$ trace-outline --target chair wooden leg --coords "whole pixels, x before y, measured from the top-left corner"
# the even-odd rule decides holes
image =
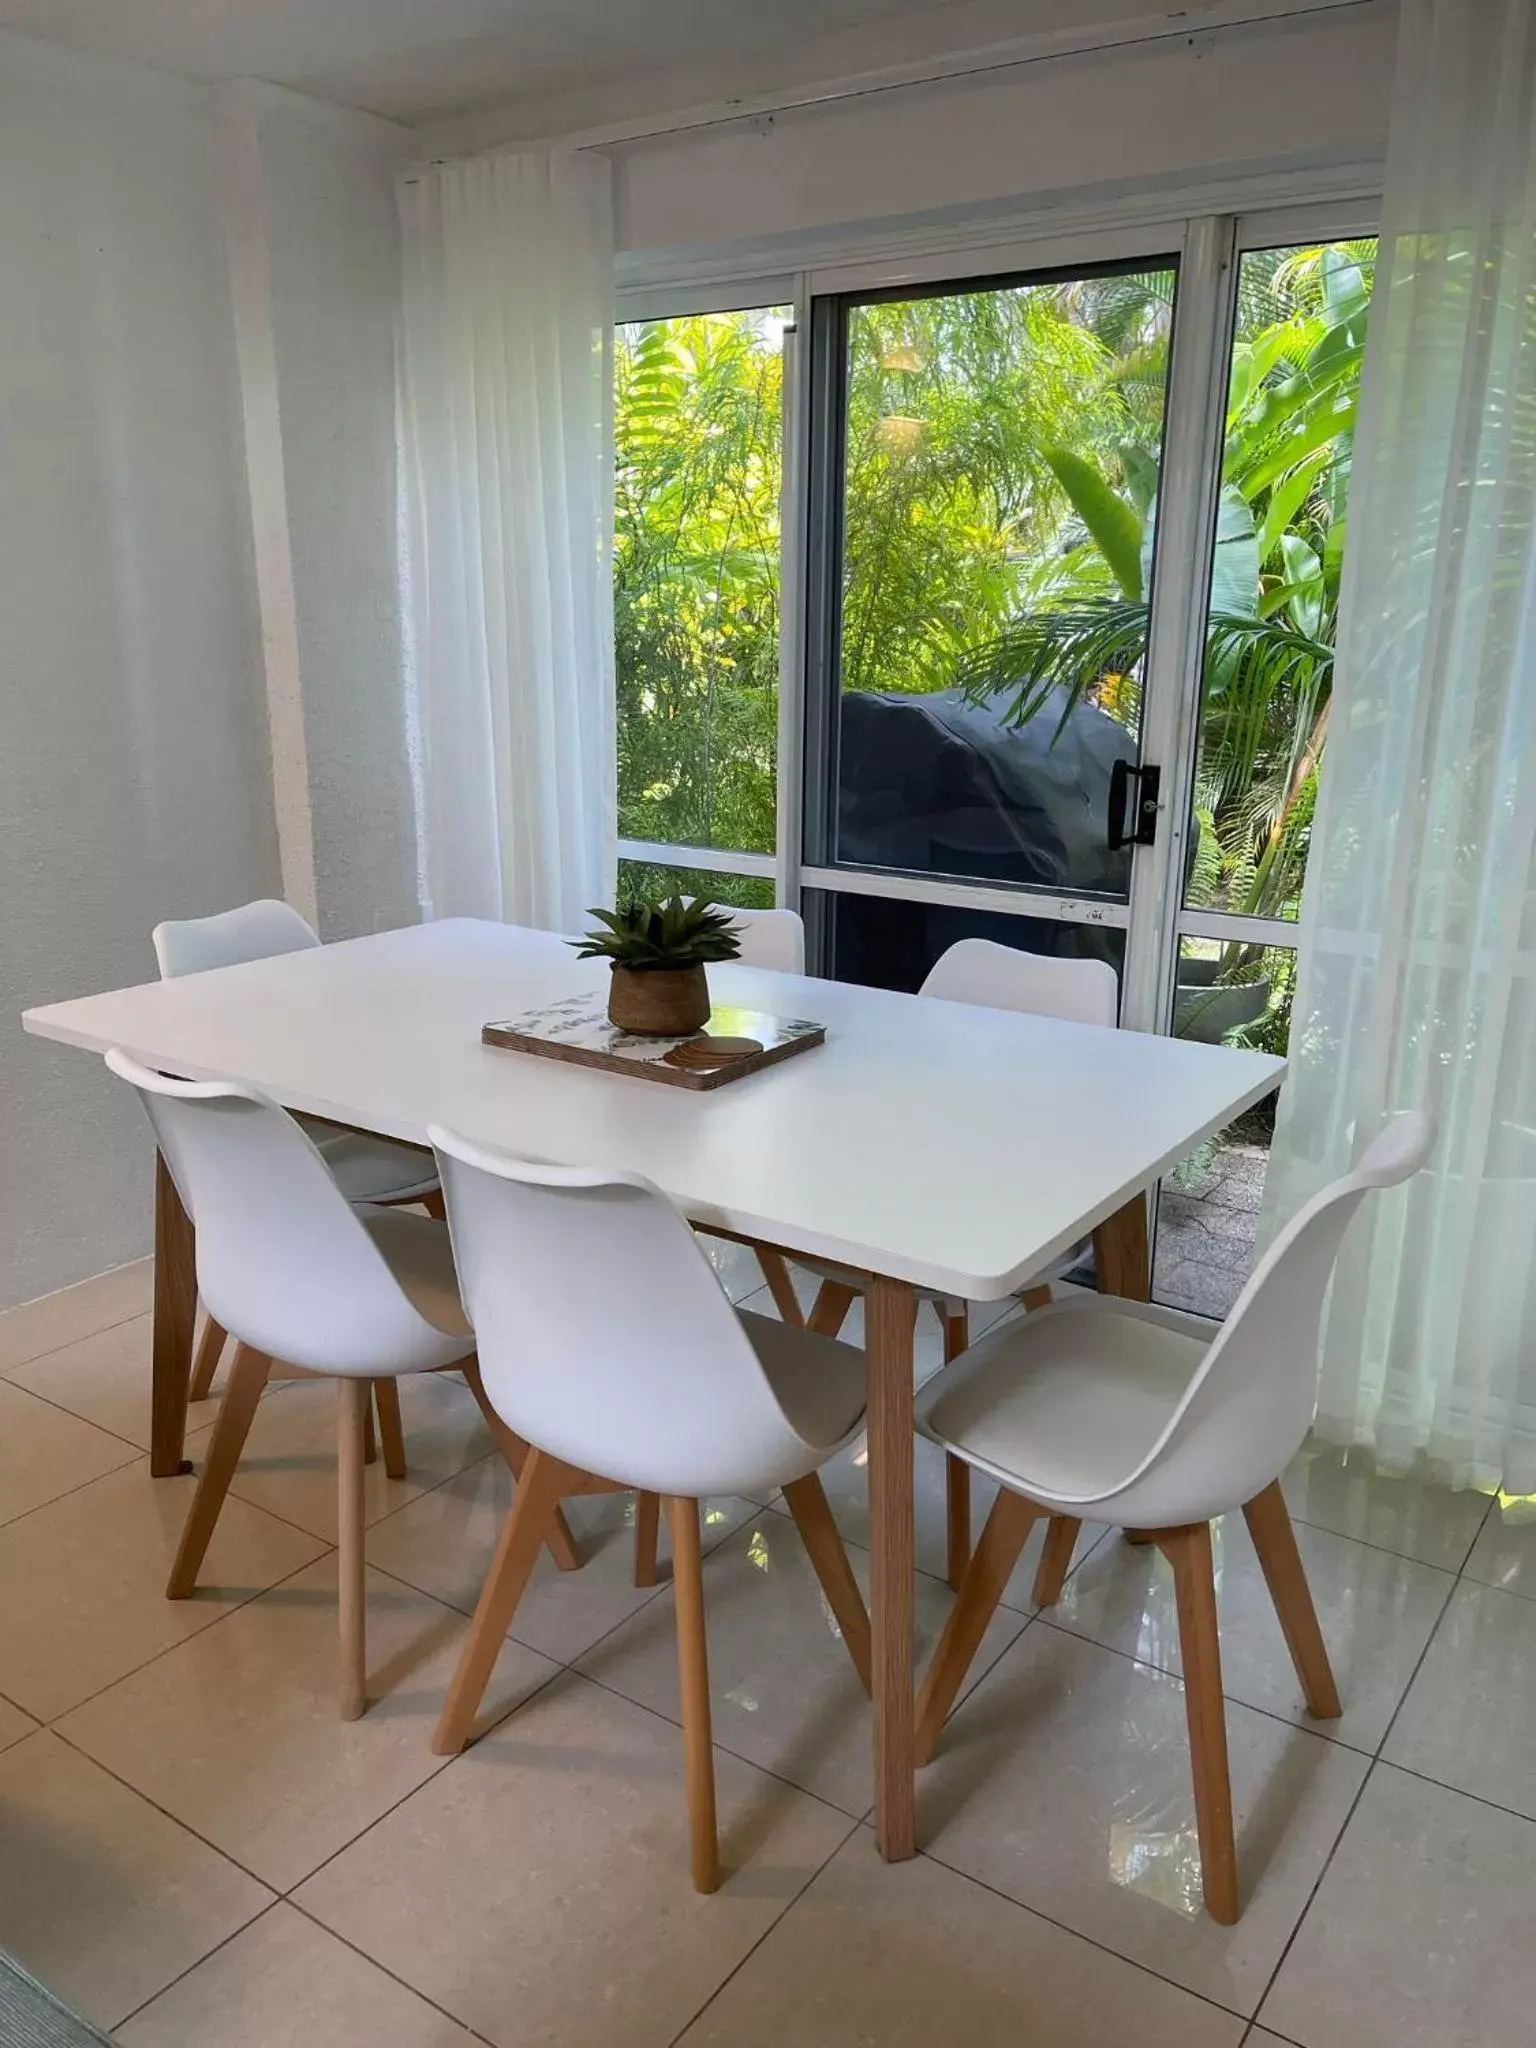
[[[1335,1719],[1343,1713],[1340,1698],[1280,1483],[1278,1478],[1245,1505],[1244,1514],[1310,1714],[1318,1718]]]
[[[583,1476],[544,1452],[528,1450],[510,1510],[434,1734],[433,1749],[439,1755],[455,1755],[466,1745],[487,1684],[541,1546],[548,1540],[551,1521],[561,1499]]]
[[[371,1401],[363,1409],[362,1428],[363,1461],[365,1465],[372,1465],[377,1461],[378,1451],[374,1420],[373,1407]]]
[[[939,1733],[974,1657],[1033,1524],[1046,1510],[1005,1488],[997,1496],[924,1679],[917,1701],[916,1761],[921,1765],[930,1759]]]
[[[1053,1606],[1059,1601],[1070,1567],[1082,1521],[1071,1517],[1054,1515],[1050,1518],[1033,1588],[1033,1598],[1038,1607]]]
[[[946,1459],[947,1576],[950,1585],[957,1593],[970,1561],[972,1529],[970,1499],[970,1471],[964,1461],[951,1453]],[[962,1303],[939,1303],[945,1363],[953,1363],[969,1346],[969,1323],[967,1306]]]
[[[697,1500],[669,1496],[666,1503],[672,1544],[678,1656],[690,1830],[692,1884],[697,1891],[710,1894],[718,1888],[720,1873],[700,1536]]]
[[[446,1220],[446,1204],[442,1188],[438,1187],[421,1197],[421,1205],[428,1215],[437,1220]]]
[[[364,1472],[365,1426],[372,1411],[372,1383],[362,1378],[346,1377],[337,1379],[338,1513],[338,1697],[341,1719],[354,1722],[366,1711],[365,1504]]]
[[[958,1592],[970,1562],[972,1527],[970,1482],[970,1467],[954,1453],[946,1453],[946,1470],[947,1577],[952,1589]]]
[[[403,1480],[407,1477],[407,1469],[398,1381],[392,1377],[373,1381],[373,1395],[377,1408],[378,1428],[386,1473],[390,1479]]]
[[[1155,1539],[1172,1565],[1175,1580],[1186,1708],[1205,1904],[1213,1919],[1224,1925],[1234,1924],[1239,1916],[1236,1858],[1216,1604],[1209,1523],[1156,1532]]]
[[[477,1360],[471,1358],[463,1363],[462,1370],[496,1444],[515,1479],[521,1480],[529,1447],[505,1423],[490,1402],[485,1391]],[[581,1569],[585,1561],[561,1509],[556,1505],[546,1542],[557,1568],[564,1571]]]
[[[756,1246],[756,1256],[781,1320],[795,1327],[802,1327],[805,1321],[786,1260],[780,1252],[764,1246]]]
[[[227,1332],[210,1316],[205,1315],[204,1327],[194,1360],[189,1390],[189,1401],[197,1402],[208,1398],[227,1339]]]
[[[812,1474],[784,1486],[783,1493],[823,1592],[839,1628],[860,1683],[868,1695],[871,1690],[871,1632],[869,1616],[818,1474]]]
[[[199,1571],[271,1369],[271,1361],[263,1354],[240,1344],[214,1427],[205,1461],[166,1587],[167,1599],[184,1599],[193,1595]]]
[[[1051,1285],[1038,1285],[1023,1289],[1020,1298],[1022,1305],[1027,1312],[1050,1305],[1054,1298]]]
[[[821,1284],[806,1325],[813,1333],[835,1338],[840,1331],[858,1290],[840,1281],[826,1279]]]
[[[637,1588],[654,1587],[658,1582],[658,1545],[661,1497],[655,1493],[639,1492],[636,1497],[636,1513],[634,1537],[634,1582]]]

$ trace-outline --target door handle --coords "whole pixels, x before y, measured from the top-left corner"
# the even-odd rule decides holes
[[[1108,804],[1107,838],[1109,850],[1119,850],[1129,845],[1150,845],[1155,842],[1160,796],[1160,767],[1150,764],[1135,765],[1121,757],[1114,763],[1111,773]]]

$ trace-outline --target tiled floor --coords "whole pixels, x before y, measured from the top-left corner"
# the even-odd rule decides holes
[[[669,1593],[632,1587],[626,1502],[592,1499],[571,1513],[592,1558],[578,1576],[541,1564],[492,1682],[488,1735],[452,1763],[432,1756],[429,1735],[509,1486],[462,1384],[407,1386],[408,1482],[370,1472],[370,1713],[349,1726],[334,1714],[333,1471],[325,1390],[289,1384],[269,1392],[196,1599],[172,1607],[160,1590],[191,1485],[147,1473],[147,1273],[137,1269],[0,1318],[0,1943],[132,2048],[458,2048],[468,2044],[720,2048],[1074,2048],[1114,2040],[1149,2048],[1400,2048],[1527,2038],[1536,1987],[1536,1520],[1476,1497],[1381,1479],[1322,1450],[1299,1459],[1286,1484],[1347,1705],[1340,1723],[1308,1721],[1240,1521],[1218,1531],[1223,1648],[1245,1914],[1229,1931],[1202,1915],[1171,1588],[1158,1554],[1090,1529],[1060,1607],[1035,1616],[1023,1562],[920,1792],[921,1858],[889,1869],[872,1848],[868,1716],[789,1522],[769,1501],[708,1504],[711,1658],[727,1883],[712,1900],[689,1890]],[[919,1625],[929,1638],[946,1615],[940,1463],[919,1448]],[[855,1450],[826,1475],[858,1572],[868,1567],[862,1463]],[[721,1266],[738,1294],[758,1282],[749,1258],[721,1247]],[[925,1315],[922,1367],[937,1363],[937,1330]],[[193,1419],[197,1457],[212,1406]]]

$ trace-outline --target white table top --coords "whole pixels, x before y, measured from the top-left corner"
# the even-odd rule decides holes
[[[693,1220],[968,1298],[1006,1296],[1280,1081],[1285,1063],[1267,1055],[966,1006],[732,964],[709,970],[715,999],[826,1023],[826,1046],[712,1092],[699,1094],[481,1045],[481,1025],[604,983],[604,964],[579,961],[562,938],[487,922],[450,920],[27,1011],[28,1031],[100,1052],[116,1044],[146,1063],[193,1078],[228,1078],[257,1087],[291,1108],[418,1143],[433,1122],[539,1161],[634,1169],[654,1179]]]

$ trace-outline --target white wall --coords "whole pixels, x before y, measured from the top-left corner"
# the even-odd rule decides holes
[[[644,269],[663,270],[654,253],[746,248],[772,261],[776,245],[845,224],[992,211],[1044,211],[1070,195],[1120,195],[1302,167],[1378,161],[1384,154],[1394,66],[1396,11],[1390,0],[1364,0],[1356,6],[1048,58],[959,80],[887,90],[615,145],[619,247],[648,255]]]
[[[397,497],[394,348],[400,277],[399,228],[393,173],[410,152],[410,131],[270,87],[246,86],[225,102],[225,121],[253,126],[257,160],[253,177],[235,183],[232,203],[259,207],[260,221],[240,224],[263,236],[281,473],[291,565],[292,630],[303,713],[316,906],[322,934],[331,939],[416,921],[417,907],[415,831],[403,690],[397,560]]]
[[[230,309],[207,98],[200,89],[101,64],[8,35],[0,37],[0,1183],[0,1306],[137,1256],[150,1242],[149,1150],[137,1108],[91,1059],[22,1036],[20,1008],[152,975],[149,929],[160,916],[199,913],[274,889],[277,877]]]

